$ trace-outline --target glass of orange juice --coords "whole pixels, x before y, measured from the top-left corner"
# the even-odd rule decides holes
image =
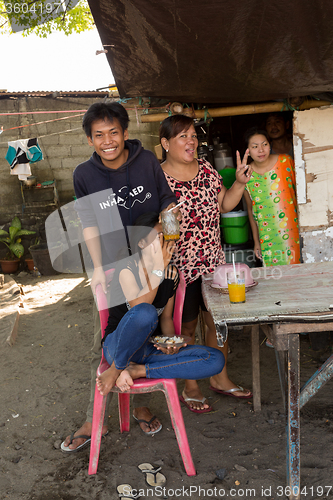
[[[243,303],[246,301],[245,292],[245,274],[244,270],[236,272],[236,276],[233,271],[227,272],[227,276],[228,290],[230,303],[235,304],[239,303]]]
[[[161,213],[161,221],[163,234],[166,241],[169,240],[175,240],[179,239],[179,222],[176,215],[173,211],[164,211],[162,212]]]

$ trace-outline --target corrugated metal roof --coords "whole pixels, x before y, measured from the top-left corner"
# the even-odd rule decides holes
[[[99,98],[115,94],[112,90],[107,89],[102,91],[39,91],[41,90],[35,91],[9,92],[0,90],[0,99],[17,98],[26,97],[54,97],[52,98],[61,97],[95,97]]]

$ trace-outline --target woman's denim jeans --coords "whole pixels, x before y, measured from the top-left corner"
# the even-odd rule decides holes
[[[177,354],[170,355],[164,354],[153,346],[148,340],[157,327],[158,317],[154,306],[143,302],[129,310],[121,320],[115,331],[108,335],[103,346],[104,355],[110,366],[114,361],[117,369],[124,369],[132,362],[146,365],[146,378],[179,378],[196,380],[206,378],[221,372],[224,366],[224,356],[218,349],[197,345],[191,345],[181,348]]]

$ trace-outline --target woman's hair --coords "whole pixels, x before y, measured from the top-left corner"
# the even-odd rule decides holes
[[[138,217],[135,221],[134,226],[131,227],[129,233],[129,237],[132,254],[140,253],[138,254],[141,255],[141,250],[139,246],[139,242],[143,239],[147,238],[153,228],[158,224],[159,220],[159,214],[155,212],[146,212]]]
[[[270,144],[270,140],[266,130],[260,128],[256,126],[254,126],[247,130],[244,135],[244,139],[246,144],[246,147],[248,147],[251,137],[252,137],[255,135],[263,135]]]
[[[118,120],[122,128],[123,132],[128,129],[129,118],[128,114],[125,108],[120,104],[116,102],[96,102],[90,106],[84,115],[82,125],[86,136],[91,138],[91,127],[93,122],[99,120],[104,120],[108,119],[112,123],[114,119]]]
[[[159,133],[160,143],[162,138],[169,140],[175,137],[183,131],[187,131],[194,123],[193,119],[185,115],[180,114],[178,115],[173,115],[163,120],[162,124],[161,122]],[[162,145],[163,160],[167,159],[166,158],[166,152]]]

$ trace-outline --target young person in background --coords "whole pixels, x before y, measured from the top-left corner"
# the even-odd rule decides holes
[[[279,113],[270,113],[266,120],[266,131],[270,140],[271,154],[286,154],[294,158],[293,145],[288,133],[290,122],[285,120],[284,114]]]

